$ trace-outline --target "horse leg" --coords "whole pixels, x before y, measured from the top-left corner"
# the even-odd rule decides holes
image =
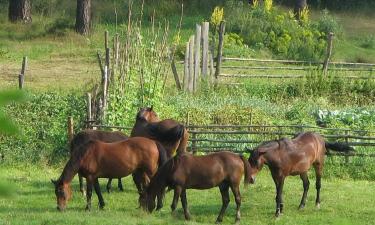
[[[132,175],[133,179],[134,182],[138,191],[138,193],[142,193],[142,173],[140,171],[136,170]]]
[[[303,189],[304,189],[301,201],[299,207],[299,209],[303,209],[305,206],[307,194],[309,187],[310,182],[309,181],[308,177],[307,172],[300,174],[300,178],[302,179],[303,183]]]
[[[121,178],[118,178],[118,188],[122,193],[124,191],[122,183]]]
[[[138,203],[139,201],[139,205],[138,208],[142,207],[141,206],[141,203],[143,191],[142,184],[143,181],[141,180],[143,179],[141,171],[137,170],[132,174],[132,175],[134,183],[135,183],[139,196]]]
[[[84,195],[86,195],[85,190],[83,184],[83,179],[82,174],[81,176],[78,172],[79,184],[80,188],[80,192]]]
[[[184,215],[186,220],[190,220],[190,214],[187,203],[186,193],[186,189],[184,189],[183,191],[182,189],[181,196],[181,201],[184,212]]]
[[[316,207],[319,208],[320,208],[320,196],[321,182],[321,178],[323,165],[321,164],[317,164],[316,166],[315,164],[316,180],[316,188],[317,192],[316,201]]]
[[[216,223],[221,223],[223,219],[223,216],[227,208],[230,201],[229,194],[229,187],[228,183],[224,182],[220,184],[219,187],[221,193],[222,199],[222,205],[221,210],[217,218]]]
[[[236,216],[235,223],[239,223],[240,219],[240,211],[241,201],[241,197],[239,187],[239,183],[232,183],[231,185],[231,189],[235,198],[236,206]]]
[[[178,185],[174,188],[174,195],[173,200],[171,206],[172,213],[174,212],[177,206],[179,197],[180,196],[182,191],[182,187]]]
[[[276,203],[276,209],[275,216],[277,217],[282,213],[283,209],[283,205],[282,194],[284,182],[285,177],[281,176],[277,176],[273,175],[273,177],[276,187],[276,199],[275,197]]]
[[[156,210],[158,211],[159,210],[163,207],[163,201],[165,194],[165,187],[161,192],[157,194],[157,206]]]
[[[93,183],[93,179],[88,177],[87,179],[86,177],[86,185],[87,185],[86,189],[87,193],[86,195],[87,201],[86,210],[90,211],[91,209],[91,203],[92,191]]]
[[[106,187],[107,192],[110,193],[112,188],[111,181],[112,183],[112,178],[108,178],[108,181]]]
[[[98,197],[99,203],[99,208],[102,209],[103,209],[105,205],[104,200],[102,196],[102,193],[101,192],[99,183],[98,178],[96,178],[94,184],[94,188],[96,193]]]

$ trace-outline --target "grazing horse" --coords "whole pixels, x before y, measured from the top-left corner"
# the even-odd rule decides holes
[[[160,121],[157,115],[153,110],[153,107],[146,107],[140,109],[136,117],[136,121],[132,129],[131,133],[131,137],[139,136],[148,138],[159,141],[167,151],[168,158],[170,158],[177,152],[178,154],[186,151],[187,143],[189,135],[186,129],[183,125],[172,119],[168,119]]]
[[[171,206],[172,212],[176,209],[179,197],[181,197],[181,202],[183,207],[185,219],[190,220],[190,215],[187,204],[186,189],[208,189],[218,186],[220,190],[222,198],[222,208],[216,222],[221,222],[230,200],[229,195],[229,189],[230,187],[235,197],[235,201],[237,206],[236,217],[236,222],[240,220],[240,211],[241,199],[239,187],[241,178],[245,173],[245,183],[250,183],[250,176],[248,171],[250,166],[247,160],[243,157],[231,152],[223,151],[203,156],[195,156],[188,153],[177,155],[173,158],[168,160],[166,164],[158,170],[157,174],[152,178],[148,187],[141,197],[141,206],[146,210],[152,212],[155,207],[155,200],[156,196],[163,192],[167,186],[174,189],[174,198]]]
[[[127,136],[121,132],[117,131],[113,132],[109,131],[89,130],[84,130],[75,135],[70,144],[70,153],[72,154],[76,151],[80,151],[79,149],[83,146],[87,144],[89,141],[94,140],[111,143],[111,142],[122,141],[128,139],[128,136]],[[80,190],[83,194],[85,191],[83,185],[83,181],[82,176],[78,173],[79,179]],[[118,181],[118,186],[119,190],[123,191],[123,187],[121,182],[121,178],[119,178]],[[110,178],[107,184],[107,191],[110,192],[111,186],[111,180]]]
[[[309,187],[308,171],[311,165],[314,167],[316,175],[316,188],[317,192],[316,201],[316,206],[320,208],[320,200],[321,178],[323,168],[326,149],[330,149],[336,151],[350,151],[354,149],[349,146],[341,143],[327,143],[320,134],[312,132],[299,133],[295,138],[291,139],[283,138],[279,140],[266,142],[262,144],[252,151],[249,160],[250,165],[251,183],[254,183],[256,174],[261,170],[265,163],[270,169],[276,188],[276,211],[275,216],[278,217],[283,210],[283,204],[282,193],[285,177],[291,175],[300,175],[301,180],[303,181],[303,193],[299,208],[300,209],[304,208]]]
[[[71,198],[71,193],[70,184],[74,176],[79,173],[86,178],[87,184],[87,210],[91,209],[92,186],[94,188],[99,200],[99,207],[102,209],[105,205],[99,185],[98,178],[119,178],[127,176],[137,171],[142,171],[142,173],[146,173],[148,177],[153,177],[159,167],[167,161],[165,149],[158,143],[149,139],[141,137],[134,137],[121,142],[109,143],[98,141],[90,141],[78,151],[73,152],[60,177],[57,181],[51,180],[55,187],[55,192],[57,200],[57,209],[62,210],[66,208],[67,201]],[[142,185],[146,188],[150,180],[141,180],[142,184],[135,181],[139,192],[139,187]],[[158,195],[158,208],[162,208],[162,195]]]

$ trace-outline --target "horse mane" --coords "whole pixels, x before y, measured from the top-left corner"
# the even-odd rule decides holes
[[[167,128],[164,126],[162,126],[160,122],[156,122],[158,123],[149,123],[147,126],[147,131],[149,135],[162,142],[173,142],[182,138],[184,134],[185,129],[184,125],[180,124],[176,122],[176,126],[172,128]]]

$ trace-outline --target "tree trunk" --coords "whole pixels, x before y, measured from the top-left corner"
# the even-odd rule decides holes
[[[85,35],[89,34],[91,25],[91,0],[77,0],[77,1],[76,22],[75,27],[76,32],[81,33],[79,34]]]
[[[32,21],[31,14],[31,0],[9,0],[9,8],[8,15],[9,21],[13,22],[22,21],[26,23],[30,22]]]
[[[307,5],[306,0],[295,0],[294,9],[294,14],[297,20],[300,20],[301,16],[301,12]]]

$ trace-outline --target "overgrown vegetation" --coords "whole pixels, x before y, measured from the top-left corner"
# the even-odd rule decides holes
[[[20,134],[16,136],[0,136],[0,152],[4,157],[2,163],[12,164],[15,163],[39,163],[50,164],[51,162],[56,163],[69,155],[67,133],[67,120],[68,116],[73,116],[75,124],[75,130],[78,131],[83,128],[83,120],[85,109],[85,104],[84,99],[81,95],[74,93],[68,94],[56,92],[37,93],[33,92],[27,92],[27,100],[21,104],[13,104],[8,106],[5,111],[8,115],[12,115],[14,121],[20,130]]]

